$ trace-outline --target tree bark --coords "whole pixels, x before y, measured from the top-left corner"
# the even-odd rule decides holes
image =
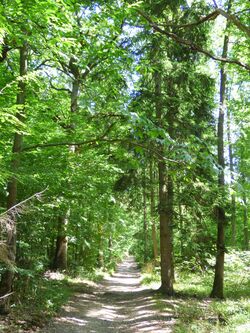
[[[184,234],[183,219],[183,215],[181,202],[179,201],[178,205],[179,215],[179,220],[180,236],[180,256],[183,257],[184,253],[184,247],[183,240],[185,236]]]
[[[56,248],[53,268],[57,270],[63,271],[67,270],[67,251],[68,245],[67,230],[68,218],[68,214],[63,215],[65,216],[59,216],[58,221],[58,229],[56,243]]]
[[[153,165],[152,159],[150,162],[150,206],[151,224],[152,241],[153,247],[153,253],[154,261],[155,265],[157,263],[158,253],[157,235],[156,231],[155,218],[154,220],[155,214],[155,201],[154,184]]]
[[[163,145],[159,145],[158,149],[160,157],[158,162],[159,180],[159,206],[160,228],[160,243],[161,265],[161,285],[160,290],[165,294],[169,295],[173,295],[174,291],[173,286],[174,277],[173,258],[172,230],[172,218],[170,209],[171,209],[170,203],[171,199],[171,179],[167,175],[167,166],[163,156],[165,154]],[[156,115],[159,125],[162,125],[162,77],[160,71],[156,70],[154,74],[155,88],[155,101]]]
[[[227,124],[228,144],[229,144],[228,149],[229,157],[230,177],[230,182],[231,188],[233,188],[234,180],[234,167],[233,154],[233,150],[231,136],[231,116],[229,111],[228,109],[227,116],[227,120],[228,118]],[[232,246],[235,247],[236,245],[236,200],[234,192],[231,196],[231,222],[232,242]]]
[[[243,196],[243,201],[244,205],[243,210],[243,224],[244,242],[244,250],[248,251],[249,249],[249,237],[248,220],[247,202],[247,200],[246,195],[244,191]]]
[[[15,133],[14,138],[12,150],[13,155],[12,159],[11,168],[13,175],[12,179],[10,179],[7,185],[8,194],[7,199],[7,209],[9,209],[17,204],[17,174],[20,162],[20,158],[19,153],[21,152],[23,136],[19,133]],[[14,219],[12,227],[7,232],[7,241],[6,241],[8,252],[8,257],[11,262],[15,263],[16,257],[16,222],[15,217],[11,217]],[[0,297],[4,296],[12,292],[12,288],[14,275],[14,271],[10,267],[6,267],[6,270],[1,277],[0,288]],[[19,70],[20,78],[22,78],[27,75],[27,71],[28,47],[26,43],[20,48]],[[18,90],[16,104],[20,106],[22,113],[24,110],[26,95],[26,85],[25,80],[21,79],[18,85]],[[10,301],[9,297],[1,299],[0,308],[0,313],[5,314],[9,312]],[[16,117],[22,121],[24,116],[19,112]]]
[[[214,298],[224,298],[224,268],[225,246],[225,211],[223,205],[223,201],[220,197],[220,203],[217,208],[217,232],[216,255],[215,273],[212,291],[210,296]],[[218,147],[217,147],[219,170],[218,181],[218,185],[219,193],[223,199],[225,190],[224,169],[225,165],[224,150],[224,121],[225,103],[226,85],[227,77],[224,64],[222,66],[220,72],[220,103],[218,123],[218,131],[217,135],[218,139]],[[229,39],[227,35],[224,38],[224,42],[223,46],[222,57],[226,58],[228,51],[228,47]]]
[[[98,267],[103,268],[105,268],[104,255],[104,247],[103,240],[104,242],[103,235],[103,228],[101,224],[99,224],[98,227],[98,235],[99,239],[98,250]]]
[[[70,207],[65,215],[59,216],[58,221],[58,233],[56,241],[56,247],[54,263],[54,269],[59,270],[67,270],[67,251],[68,247],[67,226],[70,214]],[[70,107],[71,115],[73,115],[77,112],[78,106],[78,98],[80,90],[80,81],[78,77],[75,77],[72,83],[71,98],[71,105]],[[76,153],[76,145],[70,145],[68,150],[72,153]],[[73,121],[71,121],[70,127],[67,131],[72,132],[75,126]]]
[[[144,263],[146,263],[147,259],[148,240],[147,233],[148,229],[147,222],[147,205],[146,188],[146,175],[144,171],[143,180],[143,225],[144,243]]]

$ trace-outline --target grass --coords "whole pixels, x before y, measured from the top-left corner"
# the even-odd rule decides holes
[[[16,287],[10,314],[6,317],[0,318],[0,332],[7,333],[13,333],[17,332],[20,333],[29,331],[38,327],[41,327],[47,323],[51,317],[52,317],[58,312],[62,305],[66,303],[73,292],[71,285],[65,276],[61,274],[54,274],[54,276],[43,276],[36,274],[38,275],[24,277],[18,280]]]
[[[50,272],[45,273],[45,275],[37,274],[34,275],[30,274],[19,276],[18,282],[15,288],[15,292],[10,314],[6,317],[0,317],[0,333],[19,333],[35,331],[38,327],[43,327],[52,317],[56,315],[63,305],[66,304],[70,297],[77,292],[82,292],[91,290],[95,287],[95,283],[101,280],[105,274],[100,270],[93,271],[95,272],[82,275],[84,279],[80,276],[73,278],[60,273]]]
[[[250,252],[241,252],[233,251],[226,255],[225,268],[225,300],[208,299],[213,280],[213,272],[211,271],[194,273],[183,270],[177,268],[175,288],[178,296],[167,302],[160,297],[156,295],[156,305],[161,310],[168,310],[172,303],[171,311],[176,319],[174,333],[250,333]],[[160,278],[159,272],[148,265],[144,270],[143,275],[143,283],[155,288],[159,286]]]

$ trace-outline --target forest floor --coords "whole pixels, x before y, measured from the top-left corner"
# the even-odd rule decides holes
[[[108,333],[126,332],[130,333],[137,332],[152,332],[156,333],[165,332],[172,332],[175,321],[174,312],[170,310],[174,308],[174,299],[170,307],[164,310],[157,306],[157,300],[154,296],[152,289],[147,289],[141,285],[141,276],[133,257],[127,257],[123,262],[119,264],[115,273],[111,276],[106,278],[96,287],[87,291],[76,293],[63,308],[57,317],[51,321],[49,325],[40,331],[42,333],[81,333],[85,332]]]
[[[133,257],[128,257],[117,266],[117,271],[110,276],[101,274],[98,270],[94,275],[80,274],[75,277],[70,277],[60,273],[51,272],[41,275],[35,275],[27,281],[19,282],[11,313],[6,317],[0,317],[0,333],[81,333],[85,332],[98,333],[140,332],[157,333],[161,332],[188,333],[250,333],[250,251],[232,251],[226,255],[225,266],[225,300],[212,299],[208,297],[213,280],[213,270],[195,272],[181,269],[181,266],[176,267],[175,297],[167,297],[156,291],[160,285],[159,267],[155,267],[150,263],[144,265],[141,272],[138,268]]]

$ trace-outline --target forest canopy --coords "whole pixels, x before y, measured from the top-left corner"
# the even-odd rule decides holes
[[[172,297],[175,293],[174,283],[178,281],[178,270],[185,270],[214,275],[209,294],[213,298],[225,298],[224,267],[226,253],[249,250],[250,142],[249,72],[250,4],[246,0],[211,1],[207,0],[197,1],[131,1],[127,0],[93,1],[59,0],[2,0],[0,6],[0,221],[1,230],[0,253],[0,313],[8,313],[26,279],[30,279],[34,282],[48,270],[56,270],[72,275],[86,275],[98,268],[109,271],[127,253],[133,254],[141,265],[152,263],[160,277],[162,293]]]

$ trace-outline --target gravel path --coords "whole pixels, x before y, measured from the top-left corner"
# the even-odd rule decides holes
[[[152,290],[143,288],[140,284],[140,274],[133,257],[128,257],[119,265],[116,272],[111,277],[107,278],[100,284],[98,289],[87,293],[85,292],[76,294],[66,306],[62,310],[59,316],[52,321],[50,325],[41,331],[41,333],[110,333],[125,332],[129,333],[152,332],[152,333],[171,332],[174,324],[173,314],[171,310],[163,312],[159,310],[159,304],[157,305],[157,300],[153,296]]]

